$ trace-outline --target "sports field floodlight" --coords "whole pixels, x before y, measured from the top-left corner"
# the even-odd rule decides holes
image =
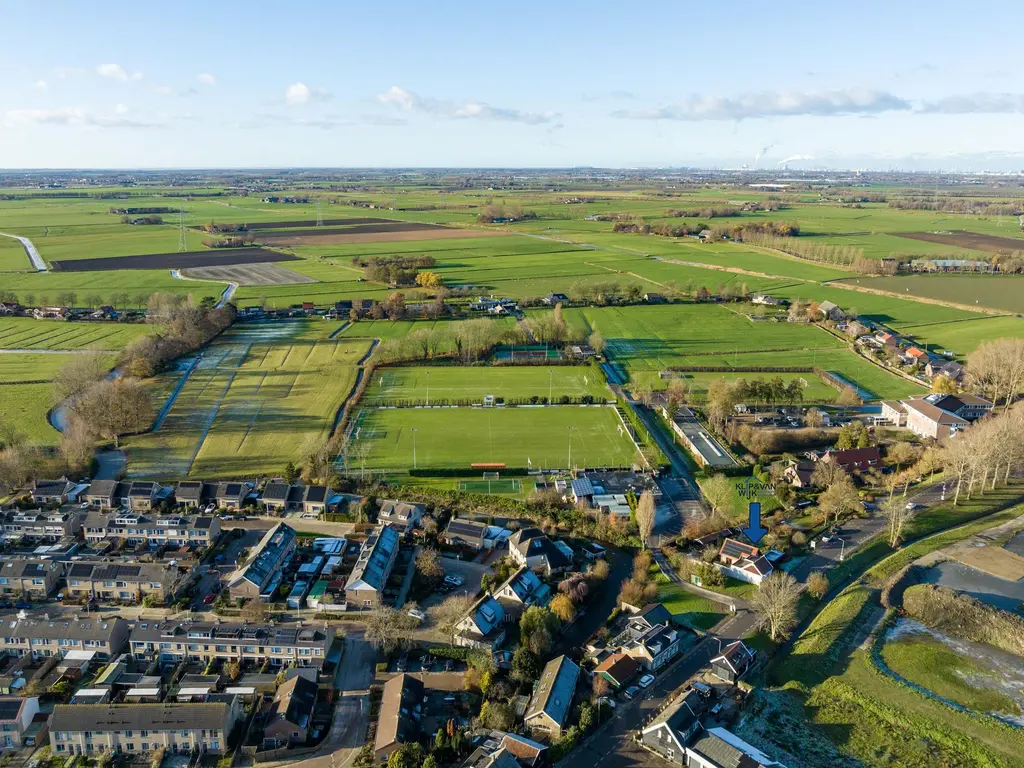
[[[426,404],[428,408],[430,405],[430,396],[429,392],[430,376],[429,370],[426,374]]]
[[[416,438],[417,428],[412,427],[410,430],[412,434],[413,446],[413,453],[414,469],[418,468],[417,467],[416,446]]]
[[[549,369],[549,392],[548,405],[552,405],[552,393],[553,373],[553,369]]]
[[[572,439],[572,434],[576,427],[569,424],[568,429],[569,444],[568,449],[568,468],[571,473],[572,467],[571,457]]]

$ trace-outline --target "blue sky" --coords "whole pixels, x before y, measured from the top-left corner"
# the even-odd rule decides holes
[[[166,5],[64,2],[8,3],[4,10],[5,41],[0,50],[0,167],[548,166],[751,166],[909,168],[1018,170],[1024,168],[1024,76],[1016,52],[1024,11],[1019,5],[965,7],[953,2],[820,3],[530,2],[487,4],[452,2],[327,3],[182,2]]]

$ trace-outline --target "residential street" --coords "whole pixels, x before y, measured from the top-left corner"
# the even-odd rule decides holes
[[[345,638],[345,648],[335,676],[335,684],[338,694],[330,732],[317,752],[305,759],[261,764],[267,768],[294,766],[298,768],[344,768],[354,760],[365,741],[369,723],[369,687],[373,679],[376,652],[364,638],[364,627],[360,624],[353,624],[347,631]]]

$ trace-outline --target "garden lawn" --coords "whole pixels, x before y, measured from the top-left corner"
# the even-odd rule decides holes
[[[620,419],[613,407],[606,406],[553,406],[537,407],[394,409],[363,408],[358,412],[356,425],[359,430],[354,457],[363,441],[369,444],[365,468],[392,474],[403,474],[413,466],[414,437],[418,469],[457,468],[469,470],[472,463],[504,463],[510,467],[564,468],[568,465],[570,445],[572,465],[578,467],[629,467],[638,461],[638,452],[628,436],[620,433]],[[357,459],[350,458],[353,469],[357,468]]]
[[[654,577],[659,589],[657,602],[664,604],[677,620],[696,629],[709,630],[728,614],[723,605],[698,595],[670,581],[664,574],[659,573]]]
[[[563,396],[575,398],[590,395],[598,401],[612,400],[612,396],[600,371],[590,366],[555,366],[548,368],[537,366],[433,366],[411,367],[377,368],[364,397],[364,403],[371,404],[403,402],[425,402],[428,396],[431,403],[467,401],[480,404],[486,394],[506,399],[548,398],[550,393],[553,403]]]

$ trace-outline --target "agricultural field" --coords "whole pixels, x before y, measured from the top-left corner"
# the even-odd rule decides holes
[[[356,382],[358,365],[371,349],[365,340],[328,339],[328,323],[302,321],[261,327],[241,327],[224,334],[206,352],[153,432],[129,439],[127,446],[132,476],[170,479],[187,476],[219,478],[279,474],[288,461],[297,461],[307,440],[323,440],[333,427],[340,408]],[[185,375],[177,371],[171,379]]]
[[[52,380],[57,371],[75,357],[69,353],[0,353],[0,423],[15,429],[37,445],[54,445],[59,439],[59,433],[49,424],[47,416],[54,403]],[[116,354],[104,356],[111,367],[115,364]]]
[[[70,322],[51,320],[38,320],[31,318],[0,318],[0,349],[21,350],[76,350],[89,349],[105,351],[118,351],[133,340],[152,332],[154,327],[144,324],[124,324],[108,322]]]
[[[589,395],[598,401],[611,400],[612,395],[600,370],[589,366],[555,366],[548,368],[537,366],[518,367],[508,366],[495,367],[487,366],[403,366],[377,369],[361,403],[369,405],[406,402],[433,403],[468,401],[481,405],[485,394],[504,399],[551,398],[555,403],[562,397],[578,398]]]
[[[1013,275],[966,275],[944,274],[920,274],[912,275],[859,279],[859,284],[865,287],[956,303],[962,305],[971,305],[1021,314],[1024,310],[1024,277]]]
[[[470,474],[472,463],[504,463],[511,467],[543,469],[566,468],[570,460],[575,467],[608,467],[631,466],[639,460],[638,452],[628,436],[620,430],[621,421],[614,408],[607,406],[554,406],[550,407],[442,408],[360,409],[355,422],[356,437],[349,461],[351,470],[364,469],[388,475],[404,474],[413,464],[414,439],[416,452],[416,466],[421,469],[464,469]],[[365,461],[359,459],[360,445],[367,445]]]

